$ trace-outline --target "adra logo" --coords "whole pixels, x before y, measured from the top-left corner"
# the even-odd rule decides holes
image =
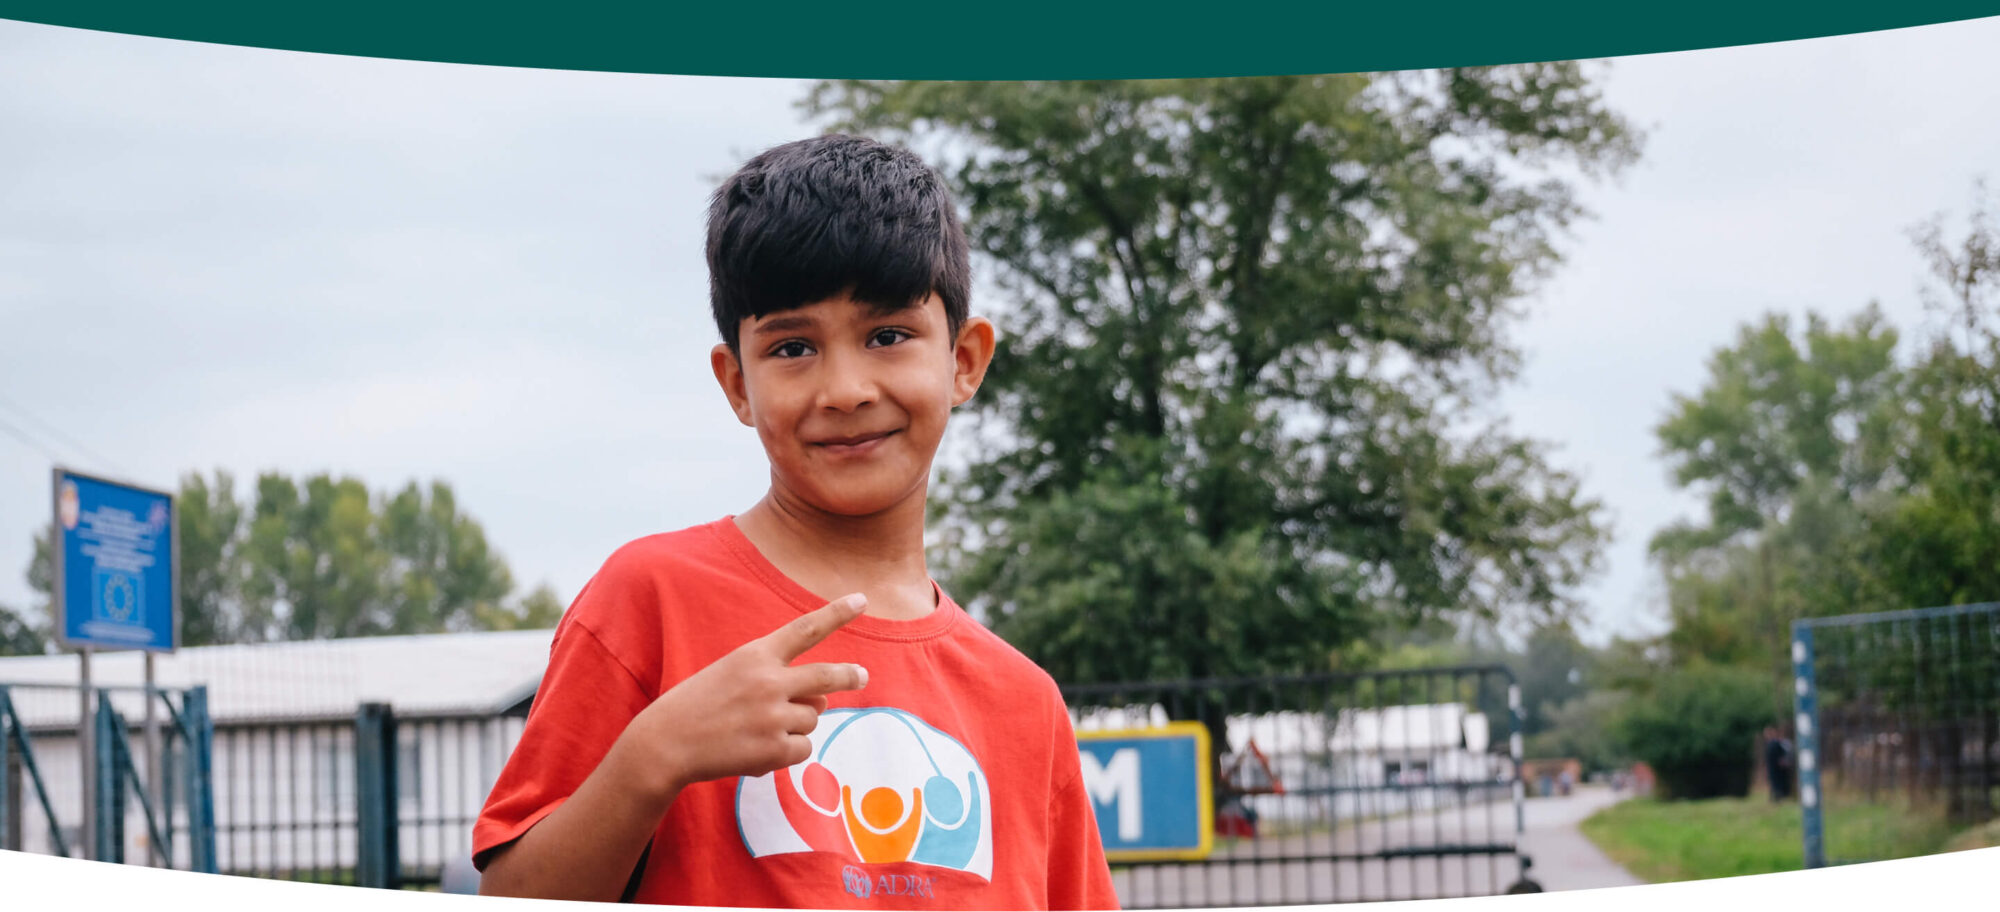
[[[856,897],[866,899],[871,895],[872,887],[866,872],[852,865],[843,866],[842,875],[843,885],[848,892]]]
[[[736,809],[742,839],[752,857],[804,852],[828,853],[846,860],[842,886],[857,898],[872,895],[929,896],[930,878],[895,875],[870,876],[867,865],[905,862],[964,871],[989,880],[992,868],[991,801],[987,777],[967,748],[911,713],[889,708],[829,710],[811,735],[814,750],[806,762],[767,775],[739,780]]]
[[[934,883],[933,878],[904,875],[882,874],[871,881],[868,873],[857,866],[848,865],[842,869],[842,883],[847,892],[861,899],[886,896],[904,896],[930,899],[935,898],[933,889]]]

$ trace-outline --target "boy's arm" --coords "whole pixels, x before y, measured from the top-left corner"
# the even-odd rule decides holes
[[[804,761],[811,753],[810,734],[826,704],[826,694],[865,687],[866,671],[849,664],[791,665],[801,654],[862,613],[867,601],[857,594],[835,601],[733,651],[667,691],[634,717],[584,782],[554,810],[488,859],[481,883],[482,894],[607,901],[618,899],[656,826],[679,792],[688,784],[733,776],[757,776]]]
[[[642,787],[644,770],[633,768],[632,750],[620,748],[626,742],[623,737],[574,794],[516,840],[495,850],[479,882],[482,895],[556,898],[612,902],[619,899],[656,827],[680,789],[672,784],[663,791]]]

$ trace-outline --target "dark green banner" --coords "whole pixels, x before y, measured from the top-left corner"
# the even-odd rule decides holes
[[[1916,0],[1877,2],[1502,3],[1480,0],[1391,3],[1157,2],[822,2],[675,3],[590,0],[536,4],[361,0],[329,4],[55,0],[0,0],[0,18],[157,37],[336,54],[542,68],[744,76],[952,79],[1049,79],[1251,75],[1372,71],[1630,55],[1819,37],[2000,15],[2000,0]]]

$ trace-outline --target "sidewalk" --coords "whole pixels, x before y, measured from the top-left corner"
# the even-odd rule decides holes
[[[1549,891],[1574,890],[1639,884],[1644,883],[1605,855],[1580,833],[1578,825],[1594,812],[1627,797],[1600,786],[1583,786],[1567,797],[1533,798],[1527,800],[1524,807],[1525,829],[1521,844],[1534,863],[1530,876]]]

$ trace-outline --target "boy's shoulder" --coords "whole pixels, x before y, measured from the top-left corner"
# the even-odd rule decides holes
[[[966,616],[960,625],[975,647],[990,653],[990,660],[997,663],[1006,670],[1031,677],[1051,688],[1056,688],[1056,683],[1047,672],[986,625],[974,618],[968,610]]]
[[[672,531],[656,533],[631,540],[614,550],[604,564],[598,575],[616,575],[647,574],[693,565],[714,563],[717,559],[729,556],[730,550],[725,539],[720,533],[720,526],[732,520],[725,518]]]
[[[953,608],[965,614],[953,631],[965,639],[969,646],[978,653],[983,676],[990,682],[1006,682],[1006,686],[1016,698],[1036,697],[1037,709],[1068,716],[1059,685],[1048,672],[986,625],[961,608]]]
[[[633,539],[615,549],[586,583],[559,624],[558,637],[570,625],[582,625],[601,637],[617,627],[622,634],[634,621],[648,627],[658,623],[657,607],[668,590],[691,579],[712,578],[741,572],[724,537],[718,531],[718,524],[730,521],[725,519]]]

